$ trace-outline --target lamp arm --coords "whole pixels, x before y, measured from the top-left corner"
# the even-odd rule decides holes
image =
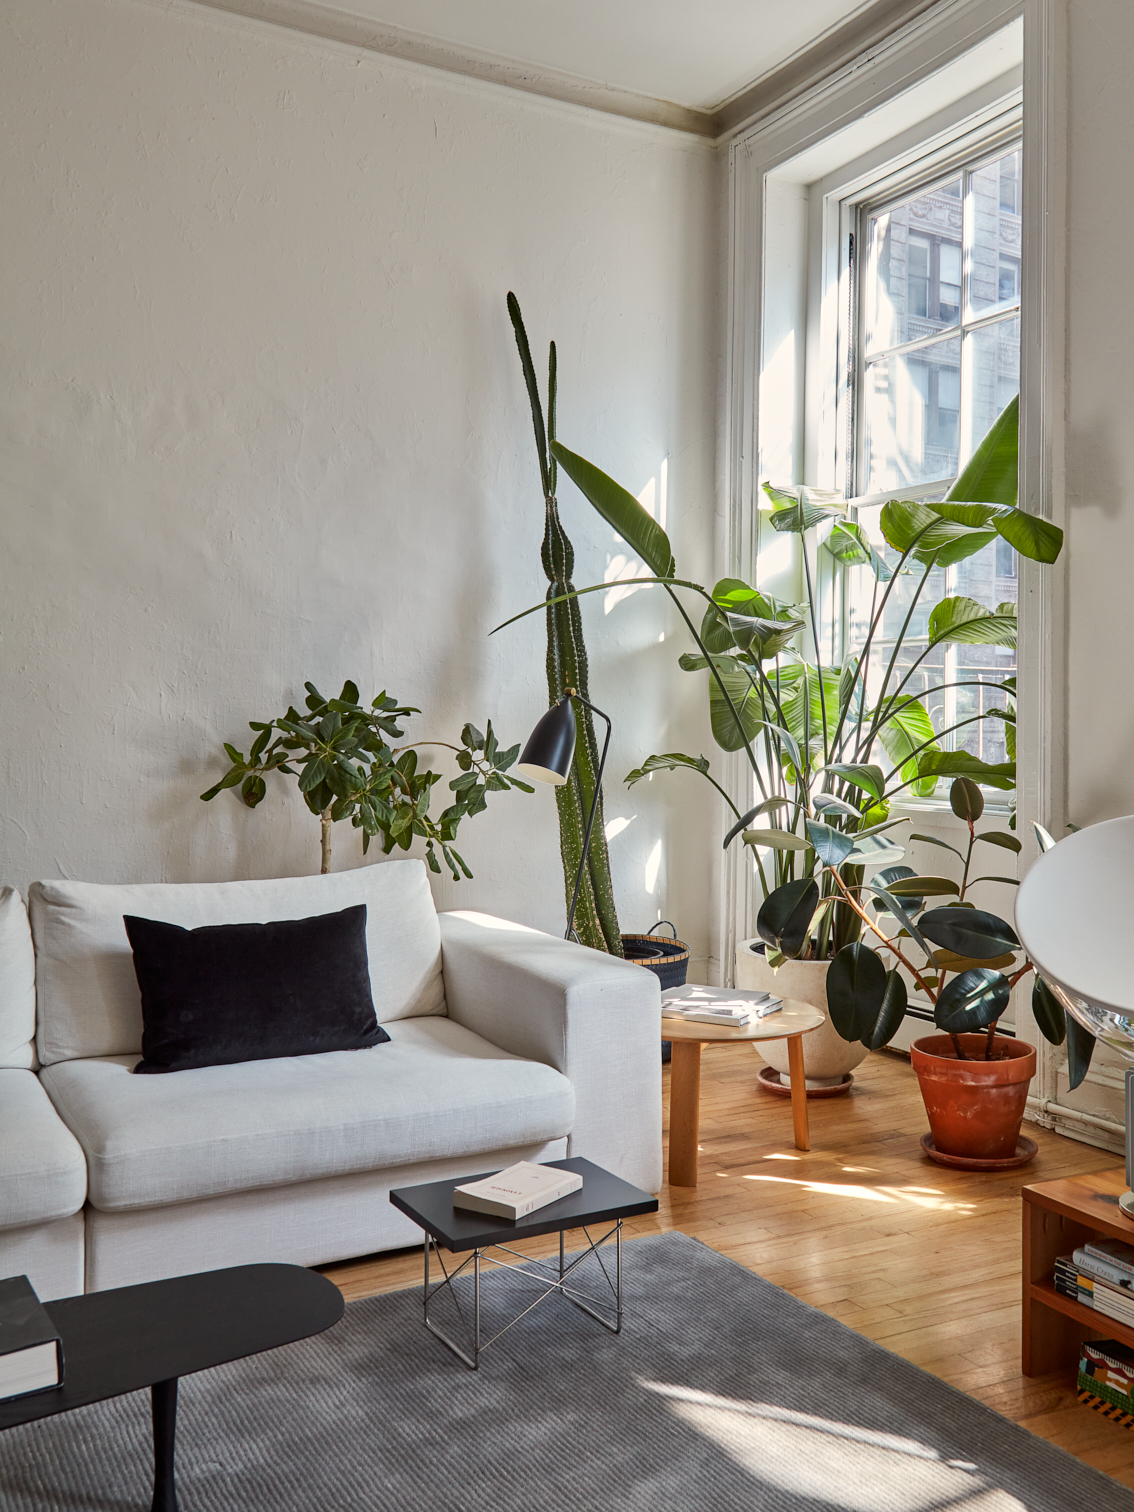
[[[576,692],[569,690],[566,696],[574,698],[606,722],[607,730],[597,773],[594,793],[589,815],[564,938],[568,941],[574,935],[573,922],[600,794],[603,774],[612,732],[611,720],[606,714]]]

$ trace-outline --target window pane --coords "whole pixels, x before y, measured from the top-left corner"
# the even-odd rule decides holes
[[[960,339],[953,336],[906,354],[881,359],[867,366],[863,393],[864,473],[863,494],[899,488],[954,475],[958,469],[960,432]]]
[[[957,323],[960,315],[963,215],[960,178],[936,186],[869,219],[863,291],[866,311],[865,334],[867,351],[876,352],[930,335]]]
[[[973,220],[970,278],[970,307],[975,312],[985,311],[998,304],[1019,299],[1021,238],[1020,195],[1020,153],[1018,149],[997,160],[975,169],[970,177],[971,213]]]
[[[1000,413],[1019,390],[1020,354],[1020,320],[1017,314],[971,333],[966,337],[971,363],[969,434],[969,449],[975,448]]]

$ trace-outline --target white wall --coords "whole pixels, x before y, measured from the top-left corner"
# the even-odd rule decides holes
[[[487,639],[492,625],[542,598],[542,507],[525,398],[503,296],[517,290],[537,352],[559,341],[561,436],[638,492],[667,467],[667,521],[682,574],[711,582],[717,367],[718,160],[704,143],[366,54],[173,0],[8,0],[0,17],[0,631],[3,782],[2,879],[23,887],[35,877],[194,880],[316,871],[318,824],[284,783],[254,814],[227,793],[205,807],[196,796],[224,771],[222,739],[246,747],[246,720],[281,713],[309,677],[328,692],[353,675],[366,697],[385,687],[426,711],[412,728],[444,738],[491,715],[507,740],[523,739],[546,704],[540,618]],[[616,719],[606,818],[634,817],[611,849],[624,930],[673,916],[701,958],[707,951],[710,874],[721,815],[691,776],[663,776],[628,793],[619,779],[653,750],[712,751],[699,682],[675,668],[685,641],[660,595],[646,589],[605,613],[602,594],[583,601],[595,700]],[[480,906],[554,930],[563,916],[553,798],[502,795],[460,838],[476,880],[436,886],[439,906]],[[577,552],[577,585],[599,580],[622,548],[568,483],[561,511]],[[333,867],[360,862],[357,833],[338,827]],[[659,843],[661,858],[652,892],[644,874]]]
[[[1125,0],[1071,0],[1069,7],[1069,98],[1066,466],[1068,609],[1068,818],[1082,825],[1134,811],[1134,605],[1130,589],[1134,564],[1134,358],[1130,255],[1134,240],[1134,207],[1129,188],[1129,165],[1134,142],[1134,98],[1122,76],[1134,49],[1134,8]]]

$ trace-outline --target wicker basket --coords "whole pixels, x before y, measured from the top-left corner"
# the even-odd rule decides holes
[[[646,934],[625,934],[621,936],[625,958],[654,972],[658,976],[662,990],[686,984],[690,953],[688,947],[676,937],[676,931],[671,921],[660,921]],[[655,937],[653,931],[662,924],[666,924],[674,933],[673,938]]]
[[[688,965],[690,953],[688,947],[676,937],[675,926],[669,921],[660,921],[646,934],[621,935],[625,958],[650,970],[658,977],[662,990],[686,984]],[[661,1043],[661,1058],[663,1063],[671,1061],[671,1042],[664,1039]],[[673,938],[655,937],[652,932],[665,923],[674,933]]]

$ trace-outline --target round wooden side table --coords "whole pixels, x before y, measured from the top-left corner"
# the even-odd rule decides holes
[[[821,1027],[825,1016],[812,1006],[795,1000],[785,1000],[781,1011],[738,1028],[662,1017],[662,1034],[672,1045],[668,1184],[689,1187],[697,1186],[701,1048],[703,1044],[734,1043],[750,1044],[764,1040],[788,1039],[791,1097],[796,1149],[810,1149],[802,1036]],[[732,1003],[753,997],[749,992],[700,988],[698,996],[709,990],[717,1001]],[[662,1001],[690,997],[691,987],[678,987],[662,993]]]

